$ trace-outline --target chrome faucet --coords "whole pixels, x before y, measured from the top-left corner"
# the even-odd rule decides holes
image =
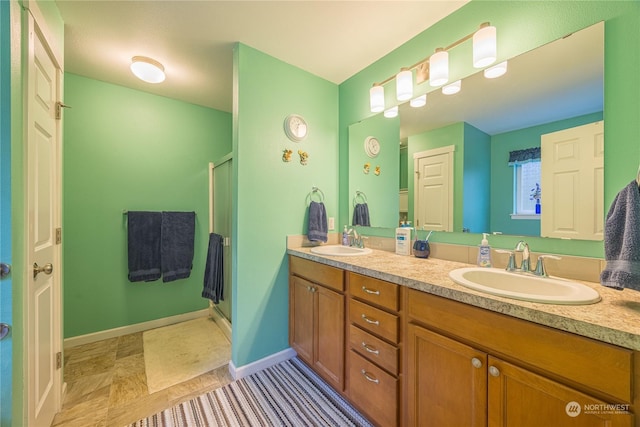
[[[354,246],[359,248],[363,248],[364,246],[362,238],[357,232],[354,228],[348,230],[349,240],[349,246]]]
[[[519,270],[523,272],[530,272],[530,250],[528,245],[525,241],[521,240],[517,244],[513,252],[522,252],[522,259],[521,266]]]

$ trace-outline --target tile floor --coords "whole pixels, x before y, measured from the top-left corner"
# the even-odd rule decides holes
[[[141,332],[70,348],[65,351],[64,379],[68,386],[61,412],[56,415],[52,425],[56,427],[105,427],[116,426],[121,427],[193,397],[230,383],[232,379],[226,365],[187,381],[152,394],[147,391],[142,333]]]

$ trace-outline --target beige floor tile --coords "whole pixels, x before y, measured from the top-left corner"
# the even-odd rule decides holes
[[[110,372],[112,372],[115,364],[115,352],[108,354],[100,355],[76,361],[72,357],[64,368],[64,379],[68,382],[73,382],[82,377]]]
[[[114,380],[118,378],[125,377],[134,374],[145,374],[145,368],[144,355],[142,353],[116,359],[114,367]]]
[[[107,420],[107,426],[116,426],[121,427],[147,417],[172,406],[168,401],[166,389],[161,391],[150,395],[143,396],[133,401],[123,405],[109,408]]]
[[[143,353],[143,346],[142,331],[137,333],[131,334],[119,337],[118,342],[117,353],[116,358],[118,359],[129,356]]]
[[[100,374],[81,377],[72,382],[67,382],[67,389],[63,405],[63,409],[69,408],[84,401],[91,400],[100,397],[109,397],[111,384],[113,379],[113,373],[110,372]]]
[[[137,373],[126,376],[115,378],[111,386],[109,401],[109,407],[120,406],[131,402],[148,395],[148,390],[146,380],[146,375],[143,373]]]
[[[53,422],[52,426],[59,427],[106,427],[107,416],[108,412],[108,394],[97,398],[81,402],[66,409],[56,415]]]
[[[75,362],[92,358],[99,356],[109,355],[116,352],[118,347],[118,339],[117,337],[70,348],[65,350],[65,357],[68,362]]]

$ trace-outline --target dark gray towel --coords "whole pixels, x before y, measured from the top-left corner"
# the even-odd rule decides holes
[[[127,213],[128,229],[128,278],[130,282],[149,281],[153,281],[161,278],[161,228],[162,216],[160,212],[152,212],[130,211]]]
[[[211,233],[209,237],[208,251],[207,256],[205,269],[204,282],[202,297],[207,298],[217,304],[220,300],[224,300],[223,289],[224,285],[223,262],[223,237],[215,233]]]
[[[195,212],[162,212],[161,262],[163,278],[163,282],[168,282],[189,277],[192,267],[194,252],[195,220]]]
[[[606,267],[600,277],[602,285],[620,290],[629,288],[640,291],[640,191],[638,187],[638,183],[634,180],[618,193],[611,206],[606,218],[604,236],[605,257],[607,262]]]
[[[327,242],[328,238],[328,226],[325,205],[321,202],[311,201],[309,206],[308,219],[308,234],[307,234],[309,241],[318,241]]]
[[[352,225],[370,226],[370,220],[368,206],[366,202],[361,204],[357,204],[354,208],[352,221]]]

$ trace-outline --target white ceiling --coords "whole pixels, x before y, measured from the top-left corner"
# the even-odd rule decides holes
[[[65,25],[65,71],[103,81],[225,111],[232,111],[232,50],[235,42],[241,42],[299,68],[338,84],[390,52],[462,6],[470,0],[374,1],[228,1],[208,0],[202,1],[172,0],[168,1],[56,0]],[[130,58],[137,55],[152,57],[164,64],[167,76],[166,82],[154,85],[137,80],[129,70]]]

